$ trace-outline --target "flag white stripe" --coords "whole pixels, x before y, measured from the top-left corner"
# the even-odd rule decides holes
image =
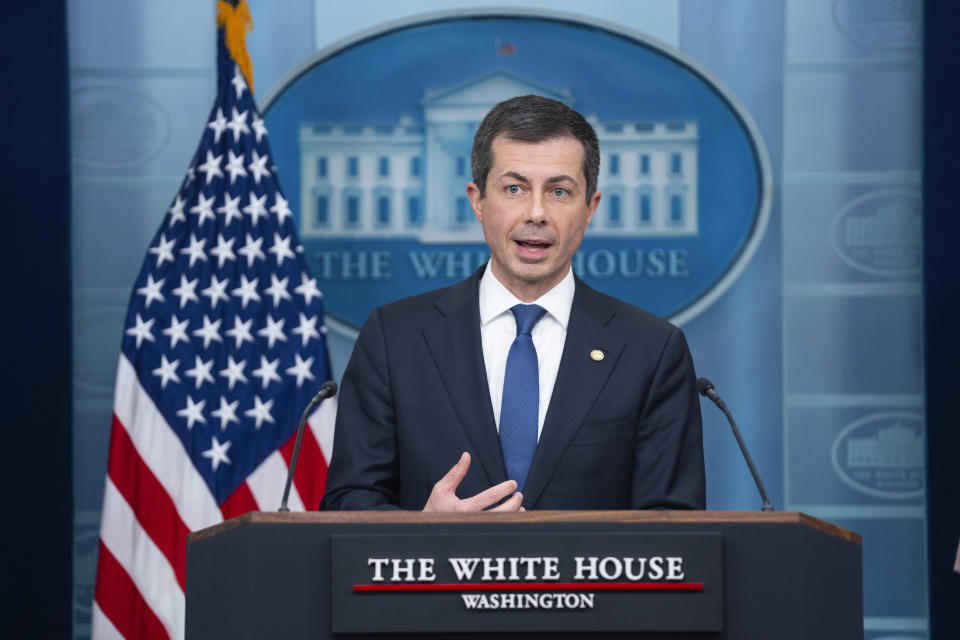
[[[91,633],[91,640],[126,640],[116,628],[108,617],[102,611],[95,600],[92,607],[91,622],[92,626]]]
[[[132,509],[108,476],[104,496],[103,516],[100,534],[101,541],[127,573],[143,599],[164,626],[171,638],[182,638],[185,620],[184,614],[185,599],[173,569],[164,555],[140,525]]]
[[[261,511],[275,511],[279,508],[288,472],[288,467],[280,451],[274,451],[247,477],[246,482]],[[291,485],[291,490],[287,505],[291,511],[303,511],[304,507],[295,485]]]
[[[331,459],[333,447],[333,438],[337,407],[337,402],[336,397],[326,399],[308,419],[308,424],[315,438],[319,445],[324,458],[328,464]]]
[[[188,528],[193,531],[221,522],[223,517],[218,505],[202,477],[194,466],[182,443],[169,426],[153,401],[141,386],[134,369],[125,356],[121,354],[118,367],[114,409],[116,416],[128,433],[139,455],[172,500],[181,518]]]

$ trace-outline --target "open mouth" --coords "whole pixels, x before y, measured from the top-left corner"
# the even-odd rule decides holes
[[[545,241],[531,240],[515,240],[519,252],[521,256],[532,258],[537,258],[545,254],[552,245],[551,243]]]

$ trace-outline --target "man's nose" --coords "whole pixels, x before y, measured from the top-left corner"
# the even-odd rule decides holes
[[[534,193],[527,215],[528,221],[539,224],[544,223],[547,219],[547,205],[545,195],[541,193]]]

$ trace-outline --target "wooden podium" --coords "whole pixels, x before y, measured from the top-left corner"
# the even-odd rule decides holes
[[[412,638],[497,637],[632,638],[863,639],[861,536],[802,513],[776,512],[614,511],[552,511],[516,513],[433,514],[393,511],[389,512],[251,513],[188,535],[186,587],[186,631],[188,640],[267,638]],[[533,562],[526,558],[529,575],[505,569],[504,557],[483,560],[497,572],[455,584],[438,574],[465,544],[476,555],[509,556],[515,548],[527,555],[559,546],[575,550],[551,576],[549,564],[535,582]],[[672,585],[666,572],[652,572],[656,560],[650,560],[648,577],[664,579],[631,583],[620,580],[625,558],[636,576],[642,558],[632,558],[648,547],[688,558],[686,582],[678,563]],[[510,611],[478,611],[491,603],[510,606]],[[405,549],[413,549],[417,559],[401,560]],[[519,595],[505,595],[504,589],[515,589]],[[522,610],[527,606],[552,610]]]

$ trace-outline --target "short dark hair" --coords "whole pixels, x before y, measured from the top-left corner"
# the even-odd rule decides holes
[[[599,147],[596,132],[583,116],[562,102],[536,95],[527,95],[509,99],[498,104],[486,115],[475,134],[471,157],[471,166],[474,183],[478,186],[481,196],[485,196],[486,182],[493,161],[492,144],[495,138],[502,135],[511,140],[534,143],[568,136],[579,141],[584,146],[583,171],[586,181],[586,199],[588,203],[597,189],[600,159]]]

